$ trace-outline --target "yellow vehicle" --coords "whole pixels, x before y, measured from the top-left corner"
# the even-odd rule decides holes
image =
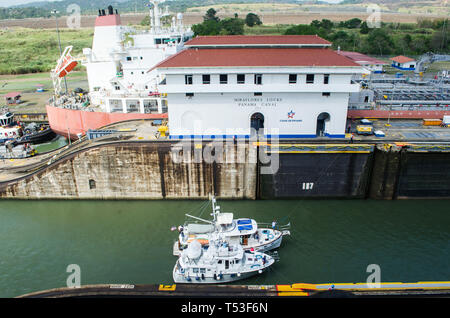
[[[372,135],[373,133],[373,126],[369,125],[358,125],[356,129],[357,134],[362,135]]]

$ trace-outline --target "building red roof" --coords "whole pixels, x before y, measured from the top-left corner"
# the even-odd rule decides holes
[[[376,59],[358,52],[344,51],[338,51],[337,53],[346,57],[350,59],[359,64],[374,64],[383,65],[390,64],[386,62],[381,60]]]
[[[186,67],[190,68],[201,67],[262,67],[302,66],[332,66],[359,67],[359,65],[344,56],[338,54],[331,49],[321,48],[227,48],[221,49],[215,48],[213,49],[186,49],[174,55],[163,61],[151,69],[162,68],[181,68]]]
[[[392,61],[402,64],[405,63],[415,61],[414,59],[408,57],[402,56],[399,56],[391,58]]]
[[[19,92],[12,92],[5,94],[4,97],[7,98],[15,98],[21,96],[21,93]]]
[[[185,46],[189,47],[202,46],[223,46],[244,45],[248,46],[255,45],[318,45],[329,46],[332,44],[316,35],[296,35],[264,36],[247,36],[239,35],[237,36],[199,36],[187,42]]]

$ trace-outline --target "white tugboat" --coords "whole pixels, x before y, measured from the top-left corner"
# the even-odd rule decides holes
[[[181,250],[187,248],[188,244],[195,240],[204,246],[208,246],[210,241],[221,240],[226,242],[232,245],[237,244],[241,245],[244,251],[255,251],[264,252],[278,248],[281,244],[284,235],[291,235],[287,229],[289,225],[280,230],[275,229],[275,223],[272,228],[258,228],[258,224],[255,220],[246,218],[234,219],[233,213],[220,213],[220,206],[217,206],[215,197],[212,197],[212,210],[213,221],[206,220],[193,216],[187,214],[187,216],[205,223],[206,224],[193,223],[189,223],[179,227],[178,229],[180,233],[178,240],[174,243],[173,252],[174,256],[179,256]]]
[[[210,241],[209,246],[203,246],[198,240],[194,240],[181,253],[173,269],[173,279],[175,283],[213,284],[230,282],[250,277],[262,273],[275,262],[274,258],[264,253],[245,251],[240,244],[232,244],[222,241]]]
[[[14,120],[14,114],[10,112],[7,108],[4,108],[0,110],[0,143],[3,143],[7,141],[12,140],[21,136],[21,128]]]

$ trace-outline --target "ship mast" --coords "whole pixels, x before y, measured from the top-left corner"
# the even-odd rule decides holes
[[[160,4],[165,2],[167,0],[149,0],[150,4],[149,7],[153,7],[154,8],[150,8],[150,23],[151,31],[156,34],[160,32],[161,30],[161,17],[168,15],[169,15],[168,11],[168,7],[167,7],[165,12],[163,13],[161,9],[159,7]]]

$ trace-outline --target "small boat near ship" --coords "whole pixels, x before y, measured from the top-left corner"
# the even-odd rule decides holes
[[[178,257],[181,251],[187,248],[192,241],[197,241],[204,245],[208,246],[210,241],[221,240],[230,244],[240,244],[245,251],[256,251],[263,252],[275,249],[280,247],[283,236],[290,235],[289,229],[289,224],[278,229],[275,221],[271,228],[259,228],[257,223],[254,219],[244,218],[234,219],[234,213],[221,213],[220,206],[217,206],[215,197],[212,197],[212,212],[213,220],[211,221],[185,214],[190,218],[203,222],[203,224],[197,223],[187,223],[183,226],[178,227],[179,236],[173,247],[173,254]]]
[[[240,244],[233,244],[223,241],[210,241],[210,244],[206,246],[201,244],[198,240],[193,240],[181,253],[173,269],[173,279],[175,283],[214,284],[231,282],[263,273],[267,269],[274,264],[275,260],[272,256],[259,252],[245,251]]]
[[[23,144],[27,143],[34,144],[39,144],[51,141],[57,136],[53,131],[48,124],[41,124],[31,123],[23,128],[23,135],[15,140],[19,144]]]

